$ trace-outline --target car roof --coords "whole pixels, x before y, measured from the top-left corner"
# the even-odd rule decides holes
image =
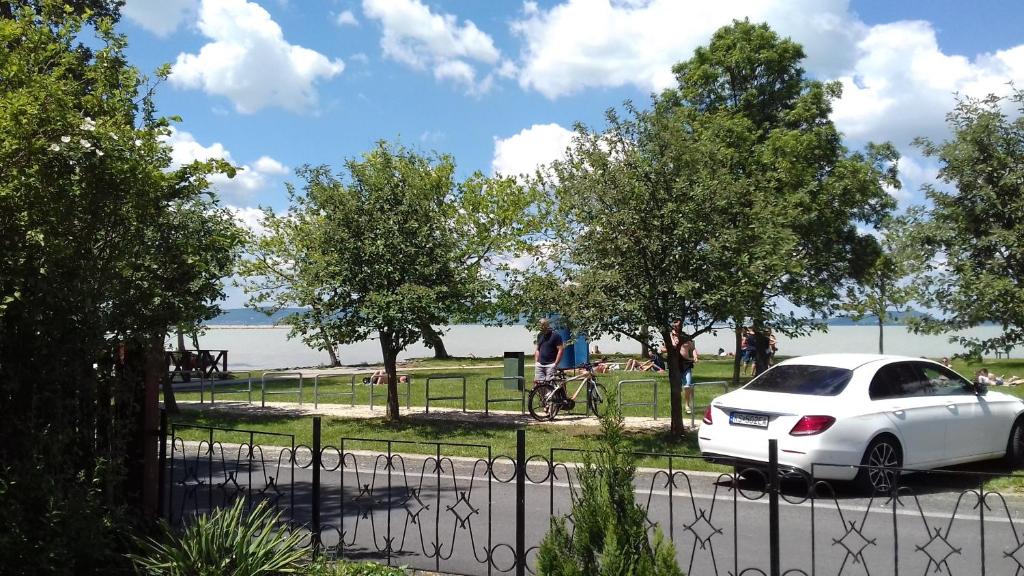
[[[898,361],[917,361],[934,362],[925,358],[919,358],[906,356],[882,354],[848,353],[833,353],[829,354],[820,354],[797,357],[788,359],[780,363],[780,365],[794,364],[801,365],[829,366],[853,370],[870,363],[888,363]]]

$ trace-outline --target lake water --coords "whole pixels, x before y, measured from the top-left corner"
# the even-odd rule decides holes
[[[228,349],[229,370],[244,370],[315,366],[329,363],[328,354],[307,348],[299,339],[287,339],[288,328],[262,327],[212,327],[199,340],[202,349]],[[478,325],[459,325],[451,327],[443,339],[451,355],[485,357],[500,356],[507,351],[524,351],[531,357],[533,333],[524,326],[489,327]],[[853,352],[874,353],[878,351],[878,328],[873,326],[835,326],[828,331],[794,339],[779,336],[779,354],[790,356],[837,352]],[[933,357],[950,356],[963,350],[959,346],[948,342],[948,336],[925,336],[910,334],[904,326],[885,327],[885,353]],[[380,363],[383,359],[376,339],[340,347],[339,358],[343,364]],[[715,334],[702,335],[695,341],[701,354],[715,354],[720,347],[730,351],[735,349],[734,336],[729,330],[722,330]],[[603,338],[596,341],[602,353],[640,354],[640,346],[632,341]],[[985,338],[996,336],[1001,332],[998,326],[983,326],[962,333],[971,336]],[[432,356],[432,352],[420,344],[409,347],[398,359]],[[1010,357],[1022,357],[1021,351],[1012,351]]]

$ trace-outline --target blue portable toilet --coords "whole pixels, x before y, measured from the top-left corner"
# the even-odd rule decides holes
[[[562,358],[558,365],[558,368],[567,369],[572,369],[584,363],[589,361],[589,347],[587,337],[585,334],[578,335],[575,340],[571,339],[570,331],[566,328],[564,323],[560,314],[552,313],[547,316],[552,328],[562,339],[564,348]]]

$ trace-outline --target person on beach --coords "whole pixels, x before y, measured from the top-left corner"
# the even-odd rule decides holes
[[[682,333],[682,320],[677,318],[672,323],[671,337],[673,350],[678,350],[680,367],[680,381],[684,394],[684,410],[689,415],[693,410],[693,388],[692,371],[695,364],[699,359],[695,344],[692,339]]]
[[[388,382],[388,377],[385,370],[381,369],[382,370],[376,370],[370,377],[364,378],[364,384],[381,385],[386,385]],[[399,375],[399,383],[406,383],[408,380],[408,375]]]
[[[552,380],[556,375],[556,368],[562,357],[564,349],[564,344],[560,335],[552,330],[548,319],[542,318],[539,323],[540,332],[537,337],[535,352],[535,382],[542,382]]]

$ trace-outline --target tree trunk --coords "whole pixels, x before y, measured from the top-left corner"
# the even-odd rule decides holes
[[[185,343],[184,334],[180,329],[176,329],[177,341],[177,350],[181,360],[181,376],[183,382],[191,382],[191,370],[192,368],[191,355],[188,351]]]
[[[144,392],[142,410],[142,426],[138,433],[142,442],[142,510],[146,517],[152,519],[156,518],[158,510],[159,471],[158,450],[160,417],[159,412],[159,382],[166,379],[166,370],[163,345],[163,335],[155,335],[149,339],[143,376]]]
[[[396,362],[398,350],[395,347],[392,336],[388,332],[380,331],[379,333],[385,370],[387,377],[387,406],[386,419],[392,422],[396,422],[400,419],[398,395],[398,383]]]
[[[428,324],[420,327],[424,340],[425,345],[429,348],[433,349],[435,359],[443,360],[451,358],[446,349],[440,333]]]
[[[671,429],[671,434],[681,437],[685,432],[682,404],[682,391],[679,385],[681,372],[679,348],[673,345],[670,333],[666,331],[661,333],[667,352],[667,364],[669,376]]]
[[[163,393],[164,407],[168,414],[178,414],[180,411],[177,405],[170,372],[164,370],[160,381]],[[177,330],[178,350],[182,357],[182,366],[183,370],[188,369],[190,364],[184,341],[184,335],[182,331]],[[190,381],[190,376],[183,373],[183,381]]]
[[[330,360],[330,364],[333,368],[341,365],[333,345],[329,344],[325,347],[329,355]]]
[[[884,333],[883,329],[884,325],[886,309],[886,288],[884,280],[879,286],[880,292],[881,309],[877,319],[878,320],[879,334],[879,354],[884,354]]]
[[[741,372],[743,339],[743,327],[741,322],[737,321],[735,328],[735,353],[733,363],[733,386],[738,388]]]

